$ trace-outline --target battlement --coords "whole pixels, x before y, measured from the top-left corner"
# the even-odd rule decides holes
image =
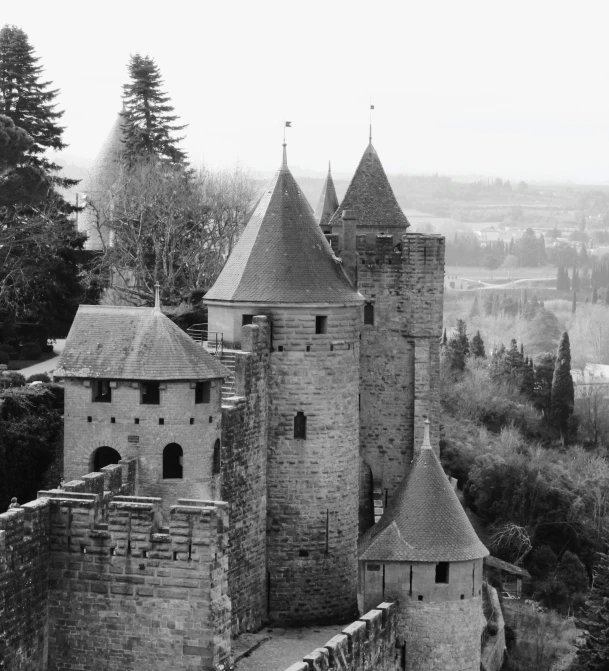
[[[370,611],[342,630],[342,632],[331,639],[322,647],[316,649],[298,662],[289,667],[286,671],[328,671],[332,669],[349,669],[353,671],[364,671],[371,669],[378,671],[397,671],[402,668],[402,655],[397,637],[398,626],[398,612],[397,605],[393,603],[381,603],[377,608]]]

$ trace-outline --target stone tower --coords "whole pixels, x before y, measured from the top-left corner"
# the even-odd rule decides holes
[[[339,206],[335,188],[331,173],[331,167],[329,163],[328,172],[315,212],[315,217],[324,233],[331,233],[329,222]]]
[[[100,204],[102,199],[118,178],[120,156],[123,146],[123,116],[119,113],[90,170],[79,189],[79,204],[85,208],[78,215],[78,230],[87,234],[88,238],[85,244],[85,249],[94,251],[101,250],[104,244],[108,244],[108,231],[103,229],[103,214],[100,210]]]
[[[406,670],[411,671],[478,671],[480,667],[480,637],[485,624],[482,609],[482,582],[483,558],[490,553],[479,540],[433,450],[429,438],[429,423],[426,422],[423,444],[409,476],[405,477],[392,502],[380,521],[361,538],[359,549],[359,599],[362,612],[383,601],[398,600],[400,611],[400,630],[397,637],[405,648]]]
[[[413,459],[414,445],[421,443],[424,416],[439,416],[439,339],[441,335],[443,304],[444,243],[443,237],[408,232],[409,222],[398,204],[376,151],[370,142],[366,149],[340,206],[330,222],[332,233],[329,238],[343,262],[346,271],[366,300],[360,346],[360,395],[361,487],[360,525],[363,532],[377,519],[394,494]],[[440,431],[434,426],[431,443],[438,449]]]
[[[271,327],[271,343],[269,385],[269,425],[267,471],[267,540],[269,619],[284,623],[335,621],[353,614],[356,608],[358,477],[359,440],[358,435],[359,336],[363,298],[349,282],[323,234],[306,199],[288,168],[284,149],[283,164],[265,191],[218,279],[204,299],[209,311],[209,330],[223,332],[225,341],[240,348],[242,326],[251,322],[254,315],[266,315]]]

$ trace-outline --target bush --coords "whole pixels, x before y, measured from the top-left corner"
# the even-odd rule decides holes
[[[4,372],[0,377],[0,388],[20,387],[25,385],[25,378],[22,374],[15,372]]]
[[[8,355],[9,359],[16,359],[18,354],[16,349],[9,344],[5,343],[5,344],[0,345],[0,352],[4,352]]]
[[[51,382],[49,375],[45,373],[38,373],[40,374],[35,374],[28,377],[26,381],[26,383],[30,383],[40,381],[38,382],[49,383]]]
[[[0,351],[0,364],[7,365],[9,365],[8,364],[10,360],[9,354],[3,351]]]
[[[498,626],[496,622],[494,621],[489,621],[487,624],[486,629],[487,633],[491,636],[495,636],[498,632]]]
[[[32,342],[28,342],[23,345],[21,349],[20,358],[24,360],[37,360],[41,358],[42,352],[40,345],[37,343]]]

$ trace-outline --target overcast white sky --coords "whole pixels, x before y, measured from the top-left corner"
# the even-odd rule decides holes
[[[607,34],[609,4],[603,1],[487,0],[345,1],[183,0],[22,1],[1,3],[0,21],[24,28],[46,68],[46,75],[61,91],[59,99],[70,155],[94,158],[119,109],[129,55],[138,52],[155,57],[178,114],[188,126],[184,146],[193,161],[216,166],[242,163],[258,171],[274,170],[280,161],[283,122],[290,119],[294,126],[288,130],[288,158],[293,171],[324,171],[329,158],[336,173],[352,174],[367,143],[369,96],[374,103],[373,141],[388,172],[466,174],[597,182],[609,181],[609,41]]]

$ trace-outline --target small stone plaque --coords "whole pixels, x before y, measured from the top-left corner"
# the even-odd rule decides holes
[[[139,443],[139,436],[135,435],[129,435],[128,438],[128,443]]]

